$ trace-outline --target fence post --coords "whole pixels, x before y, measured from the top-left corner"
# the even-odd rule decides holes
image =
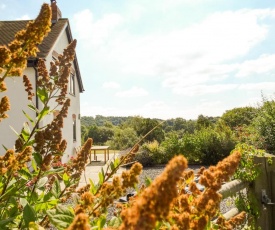
[[[260,174],[256,179],[253,184],[254,192],[260,206],[260,216],[257,222],[257,227],[261,227],[261,229],[266,230],[271,230],[275,229],[275,225],[274,214],[273,210],[275,206],[270,205],[262,204],[262,191],[265,190],[268,197],[269,198],[270,198],[272,203],[275,202],[275,196],[273,187],[275,187],[275,183],[272,180],[273,170],[274,172],[275,170],[275,156],[270,154],[266,154],[265,156],[256,156],[254,159],[255,164],[260,168]],[[269,161],[269,158],[273,159],[271,160],[273,161]],[[275,177],[273,177],[274,180],[275,178]]]

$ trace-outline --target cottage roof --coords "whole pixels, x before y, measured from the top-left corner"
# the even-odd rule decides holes
[[[60,18],[59,20],[52,24],[51,29],[51,30],[48,35],[44,39],[42,43],[38,46],[39,50],[39,53],[37,53],[37,57],[40,58],[46,58],[52,50],[57,39],[63,30],[65,29],[68,39],[70,43],[73,39],[69,23],[69,20],[65,18]],[[14,35],[20,30],[24,29],[30,20],[18,20],[14,21],[0,21],[0,45],[6,45],[11,42],[14,38]],[[74,64],[75,66],[76,76],[77,78],[80,92],[84,92],[84,89],[81,77],[78,63],[76,54],[75,56]]]

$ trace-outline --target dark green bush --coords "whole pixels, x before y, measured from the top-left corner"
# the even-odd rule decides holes
[[[264,98],[263,100],[263,104],[258,113],[256,118],[254,119],[253,124],[254,131],[258,136],[257,142],[254,144],[259,148],[261,148],[265,150],[270,153],[275,154],[275,101],[273,100],[268,100]]]
[[[193,134],[186,134],[182,139],[181,151],[184,156],[188,159],[190,163],[198,163],[210,165],[215,164],[222,159],[230,154],[231,151],[233,150],[236,143],[232,132],[229,127],[225,126],[222,122],[217,122],[214,128],[210,127],[203,128],[197,131]]]
[[[154,142],[147,142],[142,145],[139,151],[136,155],[134,159],[135,160],[139,162],[144,166],[152,166],[158,164],[163,164],[168,162],[167,159],[168,159],[166,155],[165,154],[164,148],[161,147],[157,141],[152,141]]]

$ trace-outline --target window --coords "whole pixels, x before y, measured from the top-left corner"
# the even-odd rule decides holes
[[[75,75],[71,73],[70,75],[69,84],[69,93],[73,95],[75,95]]]
[[[74,114],[72,115],[73,121],[73,141],[76,141],[77,140],[76,135],[76,115]]]

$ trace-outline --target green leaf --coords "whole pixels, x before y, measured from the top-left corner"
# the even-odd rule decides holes
[[[31,164],[32,162],[32,167],[36,173],[38,171],[37,166],[35,159],[32,159]]]
[[[61,194],[61,189],[59,180],[56,178],[53,184],[52,189],[53,190],[51,190],[53,195],[54,195],[55,198],[59,198],[60,192]]]
[[[63,180],[67,188],[70,184],[69,177],[67,173],[64,173],[63,176]]]
[[[25,144],[24,146],[33,146],[35,142],[35,141],[36,140],[32,139],[30,140],[26,143]]]
[[[112,162],[110,162],[110,165],[112,172],[115,168],[114,163]]]
[[[36,203],[38,201],[39,197],[38,193],[35,191],[31,194],[33,195],[30,197],[31,201],[31,203]],[[41,197],[41,194],[40,195]]]
[[[106,217],[103,215],[101,215],[98,220],[97,223],[98,229],[101,230],[104,226],[106,222]]]
[[[19,201],[19,202],[24,208],[28,203],[28,201],[24,198],[20,198]]]
[[[37,95],[40,100],[44,105],[48,99],[48,93],[46,89],[44,88],[37,88]]]
[[[63,167],[59,167],[57,168],[53,168],[49,170],[44,173],[45,177],[46,175],[50,175],[54,174],[54,175],[63,173],[64,172],[64,168]]]
[[[21,177],[27,180],[30,180],[28,179],[32,178],[32,174],[29,172],[28,168],[24,168],[26,167],[22,168],[19,170],[17,171],[20,173]]]
[[[2,146],[5,150],[6,152],[8,149],[8,148],[2,144]]]
[[[120,163],[120,159],[118,158],[117,157],[114,161],[114,166],[117,167]]]
[[[40,153],[34,152],[33,155],[35,161],[39,168],[41,166],[43,159],[42,160],[42,155]]]
[[[23,109],[22,111],[23,113],[26,117],[31,123],[34,127],[35,122],[34,124],[34,120],[29,116],[31,115],[28,115]]]
[[[70,215],[74,217],[73,210],[73,209],[67,206],[63,205],[58,205],[56,208],[57,212],[63,214]]]
[[[18,137],[20,138],[20,136],[18,132],[11,126],[10,127],[12,130],[17,136]]]
[[[120,221],[122,220],[117,217],[112,217],[112,218],[109,222],[108,226],[112,227],[117,228],[119,227],[122,221]]]
[[[72,208],[66,207],[68,206],[57,205],[56,210],[48,210],[47,213],[52,224],[60,230],[67,229],[68,227],[72,222],[74,218],[74,216]]]
[[[15,218],[16,217],[12,217],[7,219],[1,220],[0,221],[0,228],[1,230],[5,230],[8,229],[6,230],[10,229],[7,227],[8,224],[13,222]]]
[[[89,179],[90,183],[90,191],[92,194],[96,194],[97,190],[97,188],[94,183],[92,179]]]
[[[30,104],[28,104],[28,107],[33,111],[37,113],[39,113],[39,111],[34,105]]]
[[[15,181],[11,181],[9,184],[8,188],[4,194],[0,197],[1,200],[5,199],[7,197],[13,196],[17,193],[15,192],[18,192],[18,188],[17,187],[18,185],[13,184],[17,181],[13,180]]]
[[[100,172],[98,173],[99,179],[99,183],[102,184],[103,184],[104,180],[104,176],[103,176],[102,172]]]
[[[52,199],[55,199],[52,193],[53,192],[48,192],[44,195],[43,200],[43,202],[46,202]]]
[[[42,177],[44,178],[41,178],[38,182],[36,187],[39,188],[43,187],[46,183],[47,183],[48,179],[47,177]]]
[[[152,182],[152,179],[151,178],[146,176],[145,179],[145,183],[146,187],[150,186]]]
[[[38,120],[42,120],[42,118],[48,114],[50,110],[51,109],[47,106],[46,105],[38,115],[37,118]]]
[[[23,210],[23,218],[26,226],[28,226],[30,222],[35,222],[36,218],[36,214],[34,209],[28,204],[27,203]]]
[[[23,136],[24,141],[27,141],[29,139],[30,135],[30,130],[29,126],[27,122],[24,122],[23,124],[23,128],[21,132],[22,138]]]
[[[105,174],[103,168],[101,168],[101,172],[103,176],[103,180],[105,178]]]
[[[45,229],[36,223],[32,222],[30,222],[28,228],[29,226],[28,230],[45,230]]]
[[[51,223],[55,225],[55,227],[56,227],[61,230],[67,229],[72,222],[74,218],[74,216],[70,216],[62,214],[55,214],[55,215],[50,217],[49,215]]]

